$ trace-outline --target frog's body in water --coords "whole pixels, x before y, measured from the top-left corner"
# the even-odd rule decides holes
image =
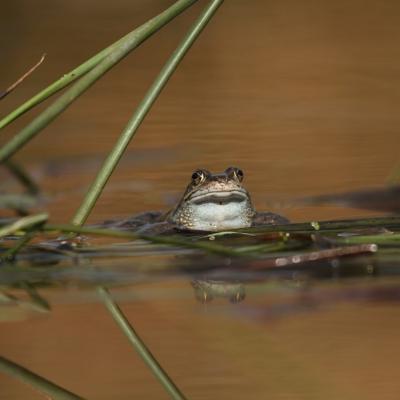
[[[284,224],[290,222],[285,218],[279,215],[267,212],[256,212],[252,203],[250,195],[242,185],[244,174],[239,168],[229,167],[223,173],[215,174],[203,169],[194,171],[189,184],[181,199],[175,207],[167,213],[157,212],[147,212],[112,225],[121,228],[134,229],[149,234],[170,232],[174,230],[189,231],[207,231],[212,232],[243,228],[253,226],[273,224]]]

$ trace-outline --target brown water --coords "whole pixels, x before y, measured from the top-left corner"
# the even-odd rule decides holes
[[[400,88],[399,25],[400,2],[392,1],[318,1],[242,2],[226,1],[186,58],[145,121],[92,214],[90,222],[131,215],[142,210],[167,208],[186,184],[192,170],[200,166],[217,171],[236,164],[245,170],[247,185],[259,210],[276,206],[279,200],[310,194],[334,192],[382,184],[399,161],[398,110]],[[271,319],[253,315],[249,310],[298,303],[300,294],[284,285],[250,289],[244,303],[230,307],[224,299],[204,306],[195,301],[188,281],[182,279],[134,286],[118,291],[124,311],[180,388],[189,398],[356,399],[398,399],[400,387],[396,371],[399,355],[397,336],[399,311],[396,303],[371,301],[335,301],[309,312],[280,313]],[[23,310],[13,311],[1,327],[1,354],[90,399],[168,398],[90,290],[67,289],[47,289],[41,293],[54,306],[51,314],[37,315]],[[95,173],[157,72],[204,4],[200,2],[129,56],[16,156],[34,175],[45,192],[52,221],[70,221]],[[6,87],[46,52],[46,62],[16,91],[1,103],[1,114],[5,114],[47,84],[170,4],[170,1],[66,2],[43,1],[39,4],[23,0],[4,4],[0,18],[1,48],[0,87]],[[371,215],[365,211],[323,207],[295,209],[272,208],[297,221]],[[0,376],[0,399],[28,399],[41,397],[11,378]],[[30,113],[1,133],[1,143],[27,123],[35,113]],[[343,289],[343,282],[317,284],[315,290]],[[2,175],[4,190],[14,189],[10,179]],[[352,285],[376,285],[376,281],[356,282]]]

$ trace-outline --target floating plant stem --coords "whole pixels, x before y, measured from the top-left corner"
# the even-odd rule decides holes
[[[179,0],[166,10],[157,16],[153,18],[135,30],[123,40],[118,42],[113,49],[78,81],[22,130],[0,149],[0,163],[5,161],[21,148],[25,144],[52,121],[86,90],[90,87],[102,76],[117,63],[121,60],[131,51],[137,47],[146,39],[187,8],[197,0]]]
[[[182,59],[218,8],[222,4],[223,0],[214,0],[206,7],[190,30],[168,60],[151,86],[132,116],[113,149],[105,161],[95,180],[89,189],[85,198],[73,219],[73,224],[80,225],[84,224],[108,180],[132,138],[153,104]]]
[[[173,399],[186,399],[158,362],[130,324],[118,306],[113,300],[107,289],[101,287],[97,289],[100,296],[115,321],[119,327],[127,337],[143,360],[151,370]]]
[[[92,235],[105,236],[131,240],[140,239],[156,244],[174,246],[192,249],[202,250],[206,252],[216,254],[228,256],[241,256],[242,254],[234,249],[211,242],[201,242],[184,239],[176,236],[152,236],[129,232],[110,229],[83,227],[79,227],[74,225],[62,224],[48,224],[41,227],[42,231],[52,232],[77,233]]]
[[[246,264],[246,270],[253,270],[294,266],[309,262],[313,262],[332,259],[340,257],[351,256],[357,256],[365,254],[374,254],[377,250],[377,246],[374,244],[359,244],[357,245],[347,246],[318,250],[291,255],[284,255],[272,258],[251,261]]]
[[[36,225],[44,223],[48,218],[48,213],[36,214],[38,215],[29,216],[21,218],[14,222],[8,225],[4,226],[0,228],[0,237],[8,236],[17,232],[21,230],[25,230],[31,228]]]
[[[295,223],[280,225],[275,225],[254,227],[239,229],[238,232],[254,233],[283,232],[299,232],[306,233],[336,231],[362,228],[379,227],[388,228],[395,227],[400,228],[400,217],[377,217],[375,218],[353,219],[343,220],[321,221],[315,221],[303,223]]]
[[[21,366],[5,358],[0,356],[0,371],[7,374],[28,384],[46,395],[50,398],[58,400],[83,400],[83,397],[78,396],[71,392],[40,376]]]
[[[354,235],[347,237],[343,238],[335,238],[335,243],[350,244],[363,244],[372,243],[380,245],[400,245],[400,233],[381,233],[383,234],[365,235]]]

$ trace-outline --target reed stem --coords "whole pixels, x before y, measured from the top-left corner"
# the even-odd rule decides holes
[[[91,59],[89,63],[92,69],[86,71],[86,66],[84,69],[87,73],[61,96],[0,149],[0,163],[5,161],[14,154],[25,144],[52,121],[62,112],[85,91],[89,88],[102,76],[117,63],[121,60],[131,51],[137,47],[145,40],[197,0],[178,0],[176,3],[160,14],[133,31],[122,40],[113,45],[111,51],[109,47],[107,51],[100,60],[98,55]]]
[[[0,356],[0,371],[7,374],[28,384],[53,399],[60,400],[83,400],[83,398],[63,388],[48,380],[17,364],[5,358]]]
[[[134,113],[120,137],[114,148],[106,160],[89,190],[81,206],[73,219],[72,223],[79,226],[83,225],[95,204],[104,187],[127,147],[147,113],[174,71],[195,40],[204,28],[219,6],[222,4],[223,0],[212,0],[201,14],[190,30],[165,65]],[[146,364],[173,399],[180,400],[186,399],[164,370],[146,346],[112,298],[106,288],[100,287],[97,290],[107,308],[118,325]]]
[[[53,224],[49,224],[41,227],[41,231],[54,232],[78,233],[112,237],[131,240],[141,239],[154,244],[182,247],[192,249],[202,250],[206,252],[226,256],[241,256],[241,253],[228,247],[214,243],[208,242],[201,242],[188,240],[175,236],[152,236],[117,230],[86,227],[80,227],[73,225],[65,224],[67,225],[59,224],[55,225]]]
[[[13,234],[21,230],[25,230],[39,224],[41,224],[48,220],[48,216],[46,213],[36,214],[38,215],[29,216],[21,218],[10,224],[0,228],[0,238]]]
[[[84,224],[102,191],[128,145],[153,104],[177,67],[182,59],[223,1],[224,0],[213,0],[201,14],[190,30],[168,60],[151,86],[132,116],[113,149],[105,161],[95,180],[90,187],[84,200],[73,218],[72,223],[76,225],[80,225]]]
[[[108,290],[100,286],[97,290],[106,307],[119,327],[127,337],[140,356],[173,399],[182,400],[186,398],[183,395],[167,374],[150,351],[146,346],[122,312],[118,306],[113,300]]]

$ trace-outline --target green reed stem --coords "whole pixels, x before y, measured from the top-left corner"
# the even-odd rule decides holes
[[[126,318],[118,306],[113,300],[107,289],[100,287],[97,290],[108,310],[119,327],[127,337],[140,356],[151,370],[173,399],[177,399],[182,400],[186,398],[180,391],[160,365]]]
[[[83,203],[73,219],[73,224],[78,225],[82,225],[86,220],[96,201],[130,141],[152,105],[183,57],[212,16],[222,2],[222,0],[213,0],[200,16],[192,28],[167,62],[129,122],[116,145],[104,164],[95,181],[89,190],[87,195]],[[120,328],[124,333],[147,365],[172,398],[177,400],[186,399],[180,391],[155,358],[130,324],[116,303],[114,302],[109,293],[105,288],[99,286],[98,291],[107,308]],[[171,243],[171,238],[161,238],[159,237],[150,239],[151,241],[166,244],[166,239]]]
[[[380,245],[399,245],[400,241],[400,233],[391,234],[393,233],[381,233],[383,234],[367,235],[357,235],[344,238],[335,238],[335,243],[348,244],[365,244],[372,243]]]
[[[78,67],[67,73],[24,103],[1,120],[0,121],[0,129],[5,127],[29,110],[39,104],[71,83],[76,80],[89,71],[101,61],[106,56],[112,51],[114,47],[120,44],[126,37],[126,36],[116,42],[89,59]]]
[[[0,129],[5,127],[16,119],[35,106],[39,104],[88,72],[125,40],[136,31],[132,31],[123,37],[98,53],[74,69],[67,73],[31,98],[9,114],[7,116],[0,120]]]
[[[181,247],[186,248],[206,251],[206,252],[220,255],[231,256],[239,256],[242,254],[234,249],[221,245],[209,242],[203,242],[191,241],[172,236],[151,236],[129,232],[108,229],[84,227],[79,227],[74,225],[64,224],[48,224],[39,228],[43,231],[52,232],[77,233],[112,237],[131,240],[140,239],[156,244]]]
[[[0,371],[7,374],[28,384],[53,399],[60,400],[81,400],[84,399],[46,379],[15,363],[5,358],[0,356]]]
[[[326,232],[338,230],[345,230],[363,228],[372,228],[374,227],[391,228],[395,227],[400,229],[400,217],[375,217],[377,218],[372,218],[340,220],[324,221],[300,223],[294,223],[279,225],[262,226],[239,229],[238,232],[253,233],[253,234],[275,232],[298,232],[305,233]]]
[[[48,218],[48,213],[36,214],[38,215],[29,216],[21,218],[14,222],[8,225],[4,226],[0,229],[0,237],[2,237],[10,235],[21,230],[25,230],[30,228],[34,226],[45,222]]]
[[[134,113],[121,135],[118,141],[104,163],[95,180],[89,189],[87,194],[83,202],[72,220],[73,224],[82,225],[86,220],[102,191],[109,178],[144,118],[184,56],[200,33],[204,28],[223,1],[224,0],[214,0],[205,9],[164,66]]]
[[[90,87],[103,75],[130,52],[141,44],[145,40],[197,0],[178,0],[176,3],[160,14],[136,29],[123,40],[118,42],[110,52],[78,81],[53,103],[0,149],[0,163],[5,161],[21,148],[25,144],[52,121],[86,90]]]

